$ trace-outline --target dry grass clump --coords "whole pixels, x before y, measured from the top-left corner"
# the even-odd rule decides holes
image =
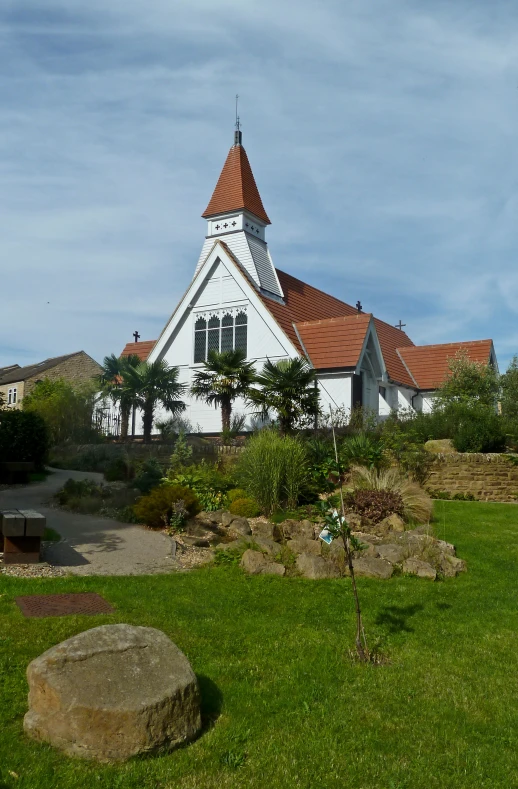
[[[402,475],[398,468],[392,468],[379,470],[356,466],[351,469],[351,484],[354,489],[369,490],[386,490],[399,494],[403,502],[403,517],[407,522],[426,523],[430,520],[433,508],[433,502],[429,495],[415,482]]]

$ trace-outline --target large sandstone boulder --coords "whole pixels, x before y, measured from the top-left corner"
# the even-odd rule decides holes
[[[415,575],[421,578],[429,579],[434,581],[437,575],[436,570],[429,563],[413,558],[408,558],[403,563],[402,567],[403,573]]]
[[[319,540],[300,538],[292,539],[287,542],[287,546],[291,552],[297,555],[304,553],[315,555],[321,555],[322,546],[322,542]]]
[[[353,560],[353,567],[356,575],[361,576],[386,580],[392,576],[393,572],[393,567],[389,562],[381,558],[367,557],[361,557]]]
[[[32,738],[52,744],[70,755],[106,761],[123,761],[135,755],[159,748],[174,748],[192,740],[201,729],[200,700],[197,680],[186,657],[164,633],[153,628],[117,624],[97,627],[81,633],[48,650],[29,664],[27,671],[29,687],[29,709],[24,719],[24,731]]]
[[[302,576],[313,580],[318,579],[334,578],[340,576],[340,572],[337,566],[332,561],[327,561],[320,556],[316,556],[311,554],[300,554],[296,560],[296,567]]]
[[[252,527],[252,531],[253,535],[278,542],[282,541],[282,531],[280,525],[271,523],[266,521],[256,521]]]
[[[403,561],[406,556],[407,551],[403,545],[385,544],[378,546],[377,550],[380,558],[384,559],[392,564],[398,564]]]
[[[429,440],[424,444],[424,448],[429,452],[433,454],[456,454],[456,451],[452,443],[451,439],[443,439],[439,440]]]
[[[392,513],[381,521],[379,525],[384,533],[387,529],[388,531],[403,532],[405,531],[405,524],[402,518],[396,513]]]
[[[292,520],[287,520],[280,523],[283,535],[286,540],[299,539],[299,538],[313,540],[315,536],[315,525],[307,520],[300,521]]]
[[[262,552],[249,549],[243,553],[240,565],[245,572],[252,575],[275,575],[284,576],[285,572],[285,567],[272,561],[269,557],[265,556]]]
[[[229,526],[227,531],[228,535],[234,538],[234,539],[238,539],[243,536],[247,536],[252,534],[251,528],[247,519],[243,517],[234,517],[234,518]]]
[[[439,569],[444,577],[454,577],[461,572],[465,572],[467,568],[465,561],[448,553],[444,553],[441,557],[439,564]]]
[[[276,542],[272,540],[262,536],[258,535],[254,535],[248,540],[250,541],[259,547],[260,550],[264,552],[273,557],[277,556],[281,550],[281,546]]]

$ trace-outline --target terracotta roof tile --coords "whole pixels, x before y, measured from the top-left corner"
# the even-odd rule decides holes
[[[403,331],[375,317],[374,321],[383,356],[389,377],[394,382],[415,388],[415,384],[412,378],[398,354],[396,349],[402,347],[413,347],[414,343]]]
[[[423,390],[434,390],[445,381],[449,370],[448,361],[464,350],[470,360],[486,364],[490,362],[492,347],[492,339],[425,346],[419,346],[400,348],[399,353],[415,379],[419,388]]]
[[[141,361],[146,361],[156,342],[155,340],[151,341],[143,341],[135,343],[127,343],[120,356],[125,357],[132,355],[137,355]]]
[[[245,209],[267,224],[271,224],[263,205],[245,149],[240,145],[233,145],[230,150],[211,199],[205,211],[202,215],[205,218],[227,212]]]
[[[372,315],[363,313],[352,315],[296,324],[300,337],[313,365],[317,369],[344,368],[354,368],[358,363]]]

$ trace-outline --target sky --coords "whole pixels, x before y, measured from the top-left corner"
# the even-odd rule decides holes
[[[511,0],[275,0],[1,0],[0,17],[0,365],[31,363],[83,349],[97,360],[120,351],[138,329],[142,339],[156,339],[193,276],[207,227],[201,218],[233,140],[235,94],[239,92],[243,139],[271,225],[266,234],[275,266],[353,304],[360,298],[364,309],[395,325],[401,319],[417,345],[493,337],[501,371],[518,348],[518,282],[517,247],[518,5]]]

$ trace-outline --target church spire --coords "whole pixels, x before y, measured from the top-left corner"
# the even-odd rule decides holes
[[[236,129],[234,135],[234,145],[231,147],[210,201],[202,217],[207,219],[213,216],[244,210],[255,216],[265,225],[271,224],[262,202],[245,149],[242,144],[242,135],[239,118],[236,114]]]

